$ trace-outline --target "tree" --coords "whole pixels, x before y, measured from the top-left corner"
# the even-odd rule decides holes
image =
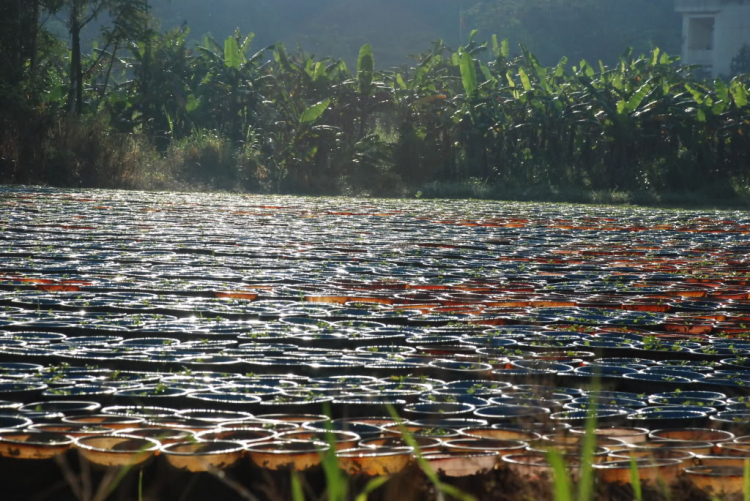
[[[55,6],[57,10],[66,10],[68,15],[67,26],[70,36],[71,46],[69,91],[67,109],[77,115],[81,114],[83,110],[83,98],[84,76],[88,74],[102,61],[110,47],[114,46],[115,50],[109,55],[114,59],[116,49],[122,41],[137,39],[141,37],[150,30],[148,19],[150,7],[149,0],[63,0],[61,5]],[[101,32],[104,39],[104,46],[99,52],[90,66],[84,70],[82,56],[81,33],[89,24],[107,15],[109,22],[102,25]]]
[[[654,45],[671,53],[679,53],[680,29],[680,17],[675,13],[673,0],[632,0],[625,2],[618,0],[481,0],[468,10],[469,28],[478,28],[510,40],[512,46],[523,43],[533,50],[544,64],[554,64],[565,55],[575,62],[585,59],[592,61],[602,60],[608,64],[615,62],[624,47],[633,47],[637,53],[649,51]]]
[[[0,74],[0,89],[3,95],[11,100],[13,105],[19,105],[18,94],[23,87],[26,91],[24,96],[34,102],[36,78],[39,60],[38,53],[41,29],[40,16],[43,11],[58,8],[60,3],[56,0],[4,0],[0,5],[0,67],[4,68]],[[2,109],[9,109],[3,105]]]
[[[745,43],[731,61],[730,70],[731,75],[735,76],[743,74],[750,74],[750,44]]]

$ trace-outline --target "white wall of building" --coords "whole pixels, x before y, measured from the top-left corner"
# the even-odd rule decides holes
[[[683,14],[682,63],[687,64],[697,64],[705,66],[713,76],[729,75],[731,62],[745,43],[750,44],[750,0],[676,0],[676,9]],[[713,24],[713,35],[707,32]]]

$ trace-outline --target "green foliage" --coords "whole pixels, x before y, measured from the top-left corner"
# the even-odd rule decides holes
[[[441,481],[438,475],[421,453],[421,449],[414,437],[405,426],[403,421],[393,406],[388,404],[387,408],[390,415],[397,423],[401,436],[406,444],[413,449],[418,466],[438,492],[442,495],[448,495],[461,501],[475,501],[474,497],[447,483]]]
[[[596,435],[597,419],[596,415],[598,406],[596,400],[588,407],[585,428],[585,433],[581,445],[580,466],[577,501],[587,501],[592,500],[594,479],[593,470],[592,466],[596,447]],[[598,392],[601,384],[600,378],[600,374],[596,372],[593,379],[592,392]]]
[[[357,67],[358,89],[361,94],[367,94],[371,93],[374,74],[374,56],[372,48],[369,44],[366,44],[361,47],[357,63]]]
[[[550,449],[547,454],[547,457],[553,471],[553,491],[555,501],[572,501],[571,486],[571,482],[564,459],[561,453],[554,449]]]
[[[299,477],[299,474],[295,471],[291,471],[291,496],[293,501],[305,501],[305,497],[304,494]]]
[[[362,491],[356,496],[355,501],[367,501],[369,494],[370,494],[387,483],[391,478],[387,476],[383,476],[381,477],[376,477],[371,480],[367,483]]]
[[[256,36],[238,31],[218,42],[208,35],[196,46],[191,45],[187,27],[157,33],[139,1],[137,10],[112,10],[118,17],[102,34],[100,48],[84,58],[83,86],[70,80],[70,56],[61,52],[32,75],[21,73],[18,81],[1,97],[10,105],[1,112],[8,124],[33,123],[26,118],[39,112],[40,122],[54,123],[65,113],[72,91],[80,92],[81,113],[102,123],[102,139],[128,137],[151,143],[164,157],[158,174],[170,173],[178,182],[206,187],[294,193],[400,195],[436,184],[459,186],[468,182],[477,194],[534,190],[551,193],[583,189],[593,193],[695,191],[710,185],[731,190],[750,184],[747,168],[750,137],[750,94],[747,75],[707,83],[662,49],[641,53],[628,48],[613,66],[581,60],[572,66],[564,56],[548,67],[524,44],[514,57],[510,42],[494,36],[485,43],[473,29],[466,44],[453,49],[439,39],[409,67],[376,71],[372,45],[361,45],[354,74],[343,60],[316,57],[302,50],[289,52],[280,44],[250,50]],[[22,141],[43,145],[50,125],[37,126],[33,135],[12,124],[0,134],[0,169],[10,179],[43,178],[52,172],[73,172],[74,168],[47,169],[46,157],[55,165],[75,160],[69,155],[40,148],[18,148]],[[594,5],[590,0],[574,0],[572,10]],[[125,5],[122,0],[107,2],[102,9]],[[519,9],[517,15],[525,15],[528,7],[509,1]],[[561,0],[553,0],[551,10],[562,9]]]
[[[242,63],[243,55],[240,50],[236,40],[234,37],[228,37],[225,42],[224,47],[224,63],[227,68],[232,68],[236,70],[240,70]]]
[[[302,114],[299,119],[300,123],[304,123],[315,122],[319,118],[320,118],[325,111],[329,106],[331,102],[330,98],[320,102],[307,108]]]
[[[460,68],[462,79],[463,87],[468,98],[474,97],[478,88],[477,77],[474,59],[469,52],[464,52],[460,57]]]
[[[630,456],[630,478],[633,491],[636,501],[642,501],[643,499],[642,487],[640,479],[640,476],[636,460],[634,456]]]

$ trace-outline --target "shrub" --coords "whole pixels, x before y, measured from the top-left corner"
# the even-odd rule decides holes
[[[116,188],[140,188],[147,184],[146,177],[155,177],[159,175],[157,154],[148,141],[139,136],[110,132],[101,116],[91,118],[64,118],[59,120],[55,126],[50,129],[42,146],[42,165],[36,166],[25,165],[21,167],[28,170],[25,177],[31,181],[42,180],[53,185],[62,186]]]
[[[165,154],[164,161],[167,171],[172,173],[179,181],[192,185],[201,185],[207,188],[230,189],[234,188],[237,181],[237,167],[229,140],[219,135],[216,131],[204,130],[195,130],[193,134],[183,139],[171,143]]]

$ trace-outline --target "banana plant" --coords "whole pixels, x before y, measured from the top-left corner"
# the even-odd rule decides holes
[[[227,38],[222,46],[208,36],[198,48],[197,69],[202,76],[195,92],[197,112],[203,115],[203,121],[212,124],[210,128],[224,132],[233,144],[244,139],[246,127],[259,125],[260,108],[264,98],[262,92],[265,75],[264,70],[267,64],[262,58],[271,47],[264,48],[249,56],[249,50],[255,35],[251,33],[244,38],[238,29],[234,35]]]

